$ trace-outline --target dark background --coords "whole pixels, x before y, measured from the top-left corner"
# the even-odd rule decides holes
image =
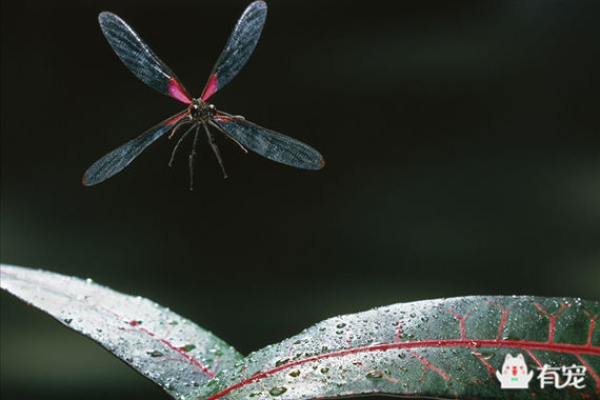
[[[296,170],[241,151],[223,137],[218,138],[230,178],[224,180],[208,145],[202,140],[193,193],[188,191],[187,154],[190,144],[184,144],[173,168],[166,167],[173,142],[161,138],[123,172],[95,188],[82,187],[80,179],[87,167],[105,153],[183,108],[181,104],[146,87],[119,62],[102,35],[95,18],[106,9],[123,16],[197,97],[236,20],[248,1],[18,1],[2,1],[1,148],[1,261],[92,279],[122,292],[142,295],[178,311],[246,353],[294,334],[326,317],[404,301],[475,294],[529,294],[600,299],[600,5],[595,1],[270,1],[267,24],[254,55],[238,77],[211,99],[221,109],[305,141],[324,153],[328,165],[320,173]],[[3,399],[61,398],[167,399],[161,391],[93,343],[3,293],[2,297],[1,374]]]

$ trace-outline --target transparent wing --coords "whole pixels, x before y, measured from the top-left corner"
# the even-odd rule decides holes
[[[186,110],[156,125],[140,135],[102,157],[88,168],[83,177],[82,183],[87,186],[91,186],[100,183],[118,173],[131,163],[143,150],[172,128],[180,120],[187,114]]]
[[[108,12],[101,12],[98,18],[101,28],[107,40],[115,52],[128,69],[137,77],[149,86],[163,94],[168,95],[184,103],[191,103],[191,97],[171,69],[161,60],[156,55],[128,24],[115,14]]]
[[[325,162],[323,157],[318,151],[306,144],[290,137],[267,129],[245,120],[239,119],[221,118],[217,117],[212,121],[226,132],[229,136],[237,141],[247,148],[271,160],[298,168],[313,170],[318,170],[324,167]]]
[[[203,91],[201,98],[205,101],[234,78],[246,63],[257,44],[265,22],[267,13],[267,4],[263,1],[255,1],[247,7],[237,22],[228,40],[211,73],[208,81]]]

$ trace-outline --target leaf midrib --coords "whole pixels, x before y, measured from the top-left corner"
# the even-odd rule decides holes
[[[490,339],[441,339],[437,340],[429,340],[386,343],[380,343],[361,347],[351,348],[290,362],[272,369],[260,372],[204,399],[205,400],[217,400],[237,389],[287,369],[308,363],[330,358],[343,357],[348,355],[368,352],[385,351],[392,349],[459,347],[466,347],[474,349],[483,347],[500,348],[516,348],[524,350],[535,350],[578,355],[582,354],[600,356],[600,346],[593,346],[589,343],[582,345],[552,342],[543,342],[524,340]]]

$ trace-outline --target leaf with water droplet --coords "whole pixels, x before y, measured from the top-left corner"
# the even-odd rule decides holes
[[[7,266],[1,266],[1,287],[50,314],[69,327],[99,342],[165,389],[172,396],[182,400],[231,400],[249,398],[288,400],[327,398],[376,394],[463,399],[475,398],[514,399],[516,391],[502,390],[495,374],[509,355],[522,354],[530,371],[540,362],[555,365],[586,364],[589,373],[583,389],[559,392],[561,399],[595,398],[597,387],[594,380],[600,364],[600,336],[594,327],[600,313],[600,303],[578,299],[530,297],[473,297],[433,300],[393,305],[325,320],[291,338],[259,350],[244,358],[217,338],[169,310],[142,298],[123,295],[93,283],[47,272]],[[517,393],[519,399],[535,400],[542,397],[538,389]]]
[[[194,397],[207,400],[232,400],[246,398],[259,388],[287,388],[284,393],[277,392],[278,400],[316,399],[379,394],[414,397],[466,399],[515,399],[515,391],[503,390],[495,374],[501,367],[507,354],[521,354],[530,359],[528,351],[549,364],[579,363],[578,355],[596,371],[600,362],[600,335],[592,336],[592,347],[586,347],[591,319],[600,314],[600,303],[587,300],[578,305],[570,299],[551,299],[536,297],[467,297],[398,304],[325,320],[291,338],[252,353],[244,362],[245,371],[231,375],[221,375],[218,392],[196,391]],[[552,315],[561,311],[560,303],[569,304],[555,323],[555,344],[546,342],[551,319],[537,319],[538,305]],[[518,392],[518,399],[536,400],[542,398],[538,390]],[[595,384],[590,377],[581,393],[594,399]],[[508,341],[497,337],[501,334],[522,337],[522,341]],[[564,390],[565,399],[580,399],[581,395]],[[573,347],[568,358],[563,347],[566,342]],[[291,354],[295,354],[292,360],[287,360]]]
[[[174,397],[182,396],[209,381],[220,371],[230,368],[243,357],[230,346],[209,332],[165,308],[147,299],[122,294],[97,284],[90,279],[84,280],[44,271],[5,265],[0,267],[0,283],[2,288],[35,307],[49,314],[67,326],[99,343],[139,372],[155,382]],[[219,349],[221,356],[214,355],[212,349]]]

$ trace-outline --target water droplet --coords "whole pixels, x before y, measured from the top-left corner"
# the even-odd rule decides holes
[[[74,320],[71,318],[65,318],[63,321],[67,324],[72,324],[70,323]]]
[[[192,344],[188,344],[179,348],[185,352],[188,352],[196,348],[196,346]]]
[[[276,361],[276,362],[275,366],[278,367],[285,364],[290,360],[288,359],[282,359],[284,360],[280,360]]]
[[[344,328],[346,325],[345,323],[341,323],[335,326],[339,329],[340,329]]]
[[[494,357],[494,353],[480,353],[483,359],[488,360]]]
[[[280,386],[282,387],[276,387],[272,388],[269,392],[272,396],[277,396],[281,395],[287,391],[287,389],[288,388]]]
[[[321,368],[320,372],[324,374],[327,374],[325,373],[329,372],[329,368],[325,367],[323,368]]]
[[[372,371],[366,374],[366,378],[370,380],[377,380],[382,378],[383,376],[382,372],[375,370]]]

